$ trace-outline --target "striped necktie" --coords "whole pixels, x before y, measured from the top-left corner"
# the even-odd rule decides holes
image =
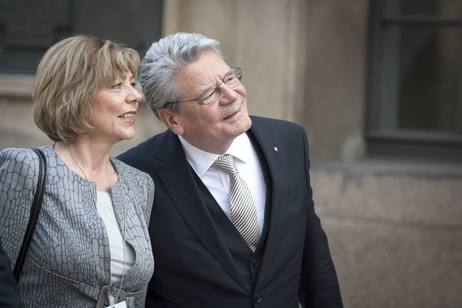
[[[260,236],[258,225],[258,219],[256,209],[249,189],[245,182],[239,175],[235,167],[233,157],[229,153],[218,157],[214,164],[218,168],[229,174],[230,181],[229,202],[231,210],[231,221],[249,247],[254,252],[258,244]]]

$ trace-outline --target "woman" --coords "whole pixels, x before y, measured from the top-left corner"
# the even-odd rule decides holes
[[[19,282],[21,300],[25,307],[102,307],[119,303],[118,307],[144,307],[145,292],[153,271],[154,265],[150,241],[147,229],[154,193],[154,184],[148,175],[110,157],[111,147],[119,141],[134,138],[136,112],[142,96],[136,87],[136,74],[139,63],[139,57],[136,51],[106,40],[80,35],[62,40],[51,47],[43,57],[38,67],[33,95],[35,103],[34,118],[36,125],[56,143],[41,148],[47,159],[47,175],[43,205]],[[0,236],[5,250],[14,264],[24,235],[38,174],[39,162],[37,155],[31,149],[5,149],[0,154]]]

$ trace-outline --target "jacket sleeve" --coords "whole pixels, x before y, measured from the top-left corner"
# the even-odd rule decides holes
[[[343,307],[338,282],[336,272],[330,254],[326,235],[322,228],[319,218],[315,212],[309,173],[310,165],[308,151],[308,142],[304,130],[302,130],[303,145],[305,157],[305,170],[307,190],[307,219],[305,241],[303,254],[301,280],[300,283],[300,301],[303,307],[308,308],[338,308]]]
[[[34,193],[38,178],[39,160],[36,154],[30,149],[14,149],[10,148],[0,151],[0,237],[4,250],[9,258],[12,265],[16,262],[17,255],[19,251],[27,225]]]

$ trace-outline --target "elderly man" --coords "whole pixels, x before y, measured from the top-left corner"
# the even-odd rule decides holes
[[[308,144],[304,130],[295,124],[284,121],[249,116],[247,109],[247,92],[241,81],[242,73],[240,68],[231,68],[223,59],[218,41],[196,33],[177,33],[163,38],[151,46],[142,62],[140,73],[142,86],[150,107],[169,129],[145,141],[120,156],[123,161],[150,174],[156,185],[155,199],[149,227],[156,266],[154,275],[149,287],[146,307],[159,308],[239,308],[255,307],[276,308],[296,308],[300,302],[303,307],[342,307],[336,273],[331,259],[325,234],[314,210],[309,174]]]

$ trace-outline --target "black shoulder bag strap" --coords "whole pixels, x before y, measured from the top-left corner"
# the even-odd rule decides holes
[[[43,152],[36,148],[31,149],[38,155],[39,159],[39,171],[37,185],[32,204],[31,209],[29,220],[17,260],[16,261],[13,273],[17,282],[19,282],[19,278],[24,264],[27,253],[34,231],[39,215],[42,204],[43,199],[45,182],[46,174],[46,158]]]

